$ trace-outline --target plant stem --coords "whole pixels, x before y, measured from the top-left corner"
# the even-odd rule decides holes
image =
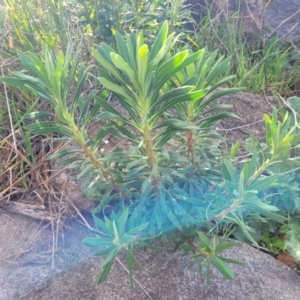
[[[193,163],[194,161],[194,156],[193,131],[191,130],[187,130],[186,133],[186,140],[187,156],[188,160],[189,158],[190,163]],[[194,122],[195,120],[194,111],[195,113],[194,103],[191,102],[187,104],[187,109],[186,122],[189,124]]]
[[[150,131],[149,126],[150,125],[146,124],[144,130],[144,136],[145,146],[148,158],[148,164],[151,171],[153,170],[153,165],[154,165],[156,161],[153,151],[153,144]]]
[[[273,163],[270,159],[267,159],[254,173],[248,180],[246,184],[246,187],[249,187],[264,171],[265,170]]]
[[[193,134],[192,130],[188,130],[186,133],[186,139],[187,137],[186,141],[187,151],[187,156],[191,163],[195,162],[194,161],[193,150]]]
[[[150,169],[151,173],[153,170],[153,168],[156,163],[156,159],[154,154],[153,143],[150,128],[148,119],[145,123],[145,124],[143,127],[143,134],[144,142],[148,159],[148,165]],[[152,182],[152,184],[156,193],[158,192],[158,184],[159,180],[158,180],[157,176],[154,176]]]
[[[210,254],[202,249],[190,239],[188,235],[184,234],[181,230],[180,233],[182,236],[191,247],[195,248],[196,251],[200,254],[207,257],[211,255]]]
[[[113,189],[119,193],[125,198],[127,198],[114,181],[112,176],[104,167],[98,159],[94,152],[93,152],[91,148],[86,145],[86,142],[83,136],[80,132],[77,126],[73,122],[69,127],[72,132],[74,135],[76,141],[80,146],[84,152],[89,158],[94,167],[101,170],[105,179],[111,181],[113,186]]]
[[[216,216],[210,219],[210,220],[217,221],[221,219],[227,215],[231,212],[235,210],[242,202],[241,200],[235,200],[230,207],[229,207],[220,213]]]

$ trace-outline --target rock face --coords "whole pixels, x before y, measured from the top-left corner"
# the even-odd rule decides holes
[[[286,267],[279,263],[271,257],[258,251],[247,245],[238,244],[235,249],[227,253],[228,257],[238,259],[247,263],[246,267],[235,267],[235,279],[230,283],[213,269],[211,283],[207,291],[204,276],[199,276],[196,270],[184,270],[188,260],[182,258],[179,254],[174,255],[169,252],[162,252],[150,253],[139,251],[142,265],[146,268],[148,274],[140,272],[136,273],[136,277],[151,297],[151,299],[180,300],[178,299],[231,300],[235,299],[244,300],[274,299],[279,300],[298,299],[300,291],[300,277]],[[145,293],[135,284],[135,289],[131,290],[128,284],[126,276],[120,266],[116,265],[107,283],[100,286],[94,286],[99,270],[97,260],[90,259],[51,281],[49,287],[41,292],[27,299],[42,299],[47,295],[52,299],[58,299],[65,286],[69,286],[70,294],[65,300],[83,297],[88,292],[94,295],[89,299],[142,299],[149,299]],[[85,282],[85,287],[78,288],[82,281],[82,270],[89,270],[89,274],[90,282]]]
[[[246,244],[238,243],[234,248],[224,252],[224,256],[245,262],[246,266],[232,266],[236,277],[231,281],[226,280],[213,267],[210,288],[206,290],[205,275],[199,276],[196,269],[185,269],[190,261],[190,257],[183,257],[181,252],[171,253],[171,246],[162,252],[158,251],[145,251],[141,249],[136,250],[137,256],[147,272],[135,269],[135,277],[141,285],[143,289],[136,283],[134,289],[130,288],[128,275],[120,263],[114,262],[108,281],[98,287],[96,283],[99,275],[102,258],[91,256],[98,250],[88,248],[82,245],[82,239],[91,235],[87,228],[74,220],[69,220],[59,239],[55,250],[54,263],[54,270],[51,271],[51,257],[52,233],[49,227],[40,231],[38,227],[39,222],[20,216],[8,216],[0,213],[0,251],[2,259],[0,263],[0,299],[45,300],[49,299],[66,300],[80,299],[101,300],[114,300],[118,299],[131,300],[194,300],[198,299],[209,300],[294,300],[299,299],[300,291],[300,276],[295,272],[272,257],[257,250]],[[121,262],[125,262],[124,257],[120,257]],[[39,231],[40,235],[35,234]]]
[[[272,0],[270,4],[266,7],[266,11],[264,15],[264,19],[265,35],[271,34],[272,35],[277,35],[289,41],[291,40],[298,44],[300,43],[300,0]]]
[[[170,251],[162,252],[146,252],[138,249],[138,256],[142,265],[146,268],[148,273],[137,271],[135,277],[145,289],[143,292],[135,282],[135,290],[130,288],[127,275],[119,264],[115,264],[107,282],[100,286],[96,286],[99,269],[99,259],[90,258],[60,275],[49,280],[48,286],[25,299],[37,300],[42,299],[61,299],[64,294],[64,300],[83,299],[88,294],[90,299],[105,299],[109,300],[120,299],[132,300],[154,299],[175,300],[183,299],[192,300],[196,299],[211,300],[235,300],[261,300],[282,300],[299,299],[300,287],[300,277],[293,271],[289,269],[271,257],[245,244],[240,243],[232,250],[227,252],[225,256],[246,262],[247,266],[234,266],[235,278],[231,283],[224,278],[213,268],[210,288],[206,291],[205,276],[199,276],[196,270],[186,270],[189,261],[178,253],[174,255]],[[66,294],[66,286],[69,292]],[[147,297],[146,291],[151,298]]]
[[[285,42],[294,41],[292,42],[300,44],[300,0],[218,0],[187,0],[186,3],[193,5],[195,11],[200,11],[203,15],[203,11],[202,7],[209,5],[213,5],[215,13],[220,13],[223,17],[227,18],[237,13],[241,21],[245,23],[245,27],[244,34],[247,39],[254,39],[258,37],[265,39],[266,38],[277,36]],[[199,18],[195,18],[197,22]]]

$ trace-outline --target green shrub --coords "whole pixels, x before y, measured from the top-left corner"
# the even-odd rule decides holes
[[[186,7],[183,0],[168,0],[164,1],[150,0],[137,1],[129,0],[122,0],[104,1],[95,0],[93,1],[78,1],[80,6],[80,11],[79,16],[81,20],[80,24],[85,26],[86,30],[90,29],[94,37],[99,41],[105,41],[108,45],[115,41],[115,34],[118,32],[123,35],[125,33],[129,33],[135,30],[144,30],[150,40],[154,40],[157,29],[162,25],[164,21],[168,21],[170,26],[171,31],[182,32],[182,31],[187,32],[184,26],[185,21],[191,19],[190,14],[191,13]]]
[[[32,53],[19,54],[20,60],[29,73],[13,71],[13,77],[2,77],[1,81],[13,86],[27,89],[50,104],[58,121],[53,121],[54,114],[46,111],[31,112],[25,116],[29,119],[37,121],[26,127],[34,134],[58,133],[61,138],[72,139],[81,147],[81,153],[77,150],[64,150],[49,158],[65,158],[60,163],[81,169],[78,178],[84,178],[88,197],[100,203],[95,213],[102,212],[105,220],[95,216],[95,220],[101,230],[93,230],[97,237],[83,240],[86,245],[103,248],[96,255],[107,255],[102,264],[103,271],[98,282],[105,281],[115,257],[121,250],[125,250],[131,278],[133,264],[140,264],[134,254],[134,246],[139,245],[152,248],[150,241],[159,235],[180,237],[176,247],[181,247],[188,253],[192,253],[193,263],[197,263],[201,272],[202,266],[206,266],[208,284],[210,276],[209,272],[211,263],[228,279],[233,278],[233,274],[227,263],[240,263],[219,256],[220,252],[232,247],[234,243],[226,243],[224,237],[220,242],[214,233],[211,243],[204,233],[205,229],[216,233],[223,224],[239,226],[250,241],[257,245],[250,233],[252,229],[244,222],[247,216],[256,213],[263,219],[270,219],[282,222],[286,219],[277,213],[278,208],[271,204],[264,192],[270,188],[278,186],[285,174],[274,168],[282,163],[293,166],[298,163],[298,157],[291,157],[291,153],[300,141],[300,133],[296,132],[297,124],[292,124],[287,112],[280,122],[277,118],[277,109],[273,110],[272,117],[264,116],[266,128],[266,146],[261,144],[251,134],[252,156],[242,163],[242,169],[235,166],[234,159],[239,147],[238,143],[232,147],[230,155],[208,167],[203,172],[201,163],[196,163],[201,145],[209,144],[209,138],[217,139],[213,129],[215,123],[225,117],[236,117],[227,112],[217,113],[228,106],[211,106],[214,100],[223,95],[235,93],[240,89],[232,89],[216,92],[215,88],[231,79],[223,77],[230,65],[230,60],[221,58],[215,61],[216,53],[208,54],[205,48],[195,52],[184,50],[171,54],[178,37],[168,33],[168,23],[164,22],[151,48],[145,43],[142,32],[128,34],[125,38],[116,33],[116,51],[105,43],[92,51],[100,66],[96,69],[100,75],[99,80],[105,91],[94,90],[84,96],[82,87],[93,66],[86,68],[79,61],[79,50],[74,54],[69,46],[64,54],[61,50],[56,56],[44,46],[42,60]],[[107,153],[97,150],[107,133],[132,143],[133,147],[128,151],[117,149]],[[107,121],[94,138],[89,138],[87,127],[93,119]],[[122,107],[122,114],[106,101],[110,92]],[[203,156],[203,160],[214,160],[214,157]],[[187,138],[177,138],[182,132]],[[114,211],[106,210],[110,206]],[[75,85],[75,91],[70,89]]]

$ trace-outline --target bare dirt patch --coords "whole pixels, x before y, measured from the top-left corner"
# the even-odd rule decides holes
[[[261,143],[265,140],[265,125],[263,119],[264,114],[271,115],[273,107],[277,107],[278,103],[275,97],[269,96],[259,95],[242,92],[237,94],[222,97],[215,102],[225,104],[231,104],[233,107],[231,111],[241,118],[239,119],[232,119],[232,118],[223,120],[217,125],[217,129],[220,134],[225,137],[229,147],[238,141],[240,142],[242,147],[244,145],[247,138],[249,138],[249,131],[250,129]]]

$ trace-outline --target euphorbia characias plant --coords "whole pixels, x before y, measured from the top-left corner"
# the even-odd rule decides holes
[[[159,232],[162,228],[163,223],[171,223],[171,227],[182,229],[182,219],[192,223],[196,222],[190,215],[190,211],[202,202],[195,197],[200,197],[202,192],[199,188],[192,194],[182,188],[182,182],[187,180],[186,174],[191,172],[191,164],[186,164],[191,160],[189,150],[193,148],[193,133],[206,132],[205,138],[216,137],[212,126],[222,118],[233,117],[233,113],[223,112],[206,116],[205,113],[213,113],[218,110],[228,108],[225,104],[207,109],[208,105],[220,96],[235,93],[242,89],[230,89],[211,95],[208,99],[204,100],[205,95],[212,92],[223,83],[231,78],[219,78],[230,66],[228,59],[221,58],[215,63],[217,51],[208,57],[204,48],[193,53],[187,49],[172,55],[172,50],[179,37],[174,37],[174,33],[168,35],[168,23],[165,21],[151,48],[145,43],[142,32],[128,34],[125,39],[119,33],[115,35],[117,51],[105,44],[92,51],[100,65],[98,69],[100,83],[113,94],[123,108],[128,113],[129,119],[119,113],[103,99],[98,99],[106,110],[104,114],[116,128],[106,127],[107,131],[128,139],[135,144],[137,149],[136,156],[127,165],[128,173],[124,179],[124,183],[127,189],[138,189],[140,193],[139,199],[135,204],[132,215],[140,218],[132,218],[133,222],[137,222],[150,220],[150,230],[152,234]],[[182,135],[186,132],[191,138],[187,138],[187,156],[173,150],[172,139],[176,134]],[[178,114],[170,114],[168,109],[176,107]],[[189,179],[196,182],[196,177],[192,174]],[[205,115],[202,120],[198,118],[201,114]],[[169,83],[176,80],[176,84]]]
[[[194,63],[198,61],[197,69],[200,73],[205,57],[205,48],[193,53],[186,49],[171,56],[173,46],[178,38],[172,34],[168,35],[168,23],[165,21],[150,50],[144,41],[143,32],[127,35],[125,40],[117,32],[116,37],[117,51],[105,44],[92,51],[100,65],[98,69],[100,83],[112,93],[122,107],[128,113],[129,119],[118,112],[103,99],[98,100],[106,110],[101,118],[107,117],[114,128],[107,126],[106,130],[123,138],[129,139],[136,147],[135,155],[127,165],[128,172],[123,182],[128,190],[139,190],[139,196],[130,207],[130,212],[127,223],[129,228],[150,223],[146,235],[152,236],[161,232],[175,228],[181,232],[185,226],[205,220],[200,189],[191,196],[188,192],[182,189],[181,182],[185,180],[187,172],[185,166],[188,158],[169,150],[166,146],[177,132],[199,131],[199,124],[195,124],[196,114],[202,112],[196,105],[205,107],[215,99],[225,94],[235,93],[240,89],[233,89],[223,92],[211,97],[208,102],[200,102],[208,92],[212,91],[226,80],[218,82],[215,80],[229,67],[228,60],[223,63],[217,63],[214,67],[215,73],[207,72],[211,79],[201,88],[195,71],[183,82],[170,88],[170,80],[178,78],[178,73],[186,68],[190,70]],[[194,109],[193,118],[180,119],[173,115],[168,114],[169,108],[183,108],[182,114]],[[206,119],[207,125],[202,127],[208,132],[212,130],[212,125],[222,118],[234,116],[225,112]],[[195,103],[195,107],[191,106],[187,103]],[[203,82],[206,74],[202,74]],[[210,82],[214,84],[211,89]],[[117,223],[117,217],[113,220]]]
[[[199,159],[199,151],[196,151],[199,142],[202,149],[205,143],[211,143],[210,139],[221,139],[214,131],[213,127],[219,120],[226,118],[236,118],[236,115],[226,110],[233,106],[225,104],[212,105],[215,100],[223,96],[233,94],[243,90],[243,88],[229,88],[216,91],[217,88],[231,80],[233,76],[223,77],[223,75],[230,67],[231,57],[226,58],[222,57],[217,59],[218,49],[211,53],[207,53],[207,49],[204,48],[201,57],[194,63],[189,65],[177,72],[175,78],[171,81],[174,86],[188,83],[194,85],[196,89],[206,89],[207,93],[206,98],[202,97],[193,101],[179,103],[175,105],[178,116],[182,120],[197,127],[196,131],[191,129],[186,131],[185,142],[186,150],[186,154],[191,164],[195,164],[195,159]]]
[[[181,228],[181,222],[176,215],[175,210],[188,217],[187,213],[178,203],[176,198],[170,208],[170,199],[175,199],[173,193],[179,193],[180,197],[184,196],[181,190],[173,181],[173,177],[180,177],[185,176],[172,169],[173,165],[178,164],[177,160],[172,158],[172,154],[164,146],[177,132],[196,129],[196,127],[175,117],[165,119],[164,115],[170,108],[179,103],[190,101],[195,101],[205,96],[207,89],[198,90],[192,85],[183,85],[167,90],[167,83],[178,71],[193,63],[203,55],[204,49],[191,53],[188,49],[169,56],[172,48],[178,38],[172,34],[168,35],[168,23],[165,21],[150,50],[147,44],[145,44],[142,32],[129,34],[124,40],[117,32],[116,37],[117,51],[103,43],[99,48],[92,51],[100,66],[97,71],[102,75],[98,78],[101,84],[112,93],[129,115],[129,119],[120,114],[103,99],[99,99],[106,112],[107,117],[115,128],[106,127],[107,131],[128,139],[137,147],[136,157],[127,165],[128,173],[124,179],[124,183],[127,189],[138,189],[141,193],[132,215],[136,215],[146,220],[150,218],[150,230],[153,234],[159,232],[162,228],[162,215],[176,227]],[[140,218],[131,218],[135,222],[141,222]],[[146,209],[148,213],[141,213]]]
[[[168,23],[164,22],[151,48],[145,43],[142,32],[129,34],[124,38],[116,32],[116,50],[104,43],[92,51],[99,64],[98,71],[99,81],[105,90],[101,94],[96,89],[84,97],[82,91],[83,83],[93,67],[87,68],[79,64],[79,50],[72,59],[70,46],[64,55],[62,51],[55,57],[45,46],[43,53],[44,62],[32,53],[19,55],[23,64],[31,74],[13,72],[14,78],[0,78],[6,83],[20,87],[25,86],[50,104],[55,112],[56,121],[52,120],[55,115],[46,111],[30,113],[27,118],[37,121],[27,127],[34,134],[57,133],[78,143],[83,154],[77,155],[78,150],[64,150],[51,157],[60,159],[67,155],[72,156],[60,162],[80,169],[79,177],[85,177],[87,195],[90,199],[100,201],[95,213],[101,210],[105,215],[104,220],[94,217],[101,231],[93,230],[97,237],[84,240],[85,245],[103,248],[96,255],[107,255],[102,264],[103,270],[99,282],[104,281],[119,251],[125,250],[130,273],[132,276],[132,265],[138,262],[134,254],[134,245],[150,247],[149,239],[161,234],[166,235],[177,233],[181,238],[178,245],[182,245],[186,252],[192,252],[200,270],[203,264],[214,264],[226,278],[231,279],[233,274],[227,263],[238,263],[233,260],[222,258],[219,253],[233,246],[233,243],[226,243],[224,239],[220,241],[214,236],[211,244],[203,233],[194,234],[206,221],[217,222],[225,218],[243,227],[241,216],[242,210],[251,209],[281,221],[273,212],[277,208],[265,204],[256,197],[257,192],[267,188],[270,180],[261,176],[263,170],[258,168],[257,153],[239,174],[227,160],[223,165],[224,182],[221,177],[215,184],[213,191],[207,191],[197,176],[193,163],[193,147],[186,147],[186,154],[179,151],[177,135],[187,133],[193,136],[186,141],[192,146],[196,135],[205,131],[206,137],[214,138],[212,125],[222,118],[234,116],[226,112],[217,113],[228,106],[208,107],[217,97],[239,91],[235,89],[210,94],[229,78],[218,79],[230,67],[229,60],[221,59],[214,63],[215,53],[209,56],[204,49],[194,52],[184,50],[171,54],[178,37],[168,33]],[[107,153],[99,151],[99,146],[107,132],[132,143],[133,147],[129,150],[117,149]],[[87,129],[92,119],[107,120],[94,138],[90,138]],[[118,110],[107,102],[109,91],[121,106],[123,110]],[[108,203],[114,211],[107,216]],[[274,114],[272,120],[273,128],[277,128]],[[192,183],[187,189],[185,182]],[[193,241],[196,236],[200,243]],[[263,167],[269,166],[263,161]],[[286,144],[291,142],[283,139]]]
[[[136,145],[139,145],[139,150],[147,156],[148,166],[148,171],[151,176],[151,183],[154,189],[157,193],[158,189],[160,172],[156,169],[159,165],[160,148],[171,139],[174,133],[180,130],[186,130],[189,126],[189,124],[176,119],[164,120],[160,119],[168,109],[178,103],[186,101],[194,101],[202,97],[206,94],[206,90],[195,90],[194,85],[186,85],[175,88],[162,94],[161,90],[167,82],[173,76],[181,69],[191,64],[203,54],[203,49],[191,54],[187,50],[177,53],[166,61],[166,57],[175,43],[177,38],[174,38],[174,34],[168,35],[168,23],[165,22],[154,43],[150,51],[145,42],[141,31],[135,39],[135,34],[128,35],[126,41],[117,33],[116,40],[119,53],[105,44],[99,47],[99,50],[94,49],[93,53],[100,65],[98,69],[100,74],[99,81],[106,88],[111,91],[131,117],[130,121],[118,115],[114,116],[136,131],[141,134],[135,137],[129,132],[124,130],[123,134],[127,135]],[[113,115],[116,111],[107,105],[106,107]],[[155,129],[161,128],[165,128],[158,133],[154,133]]]

